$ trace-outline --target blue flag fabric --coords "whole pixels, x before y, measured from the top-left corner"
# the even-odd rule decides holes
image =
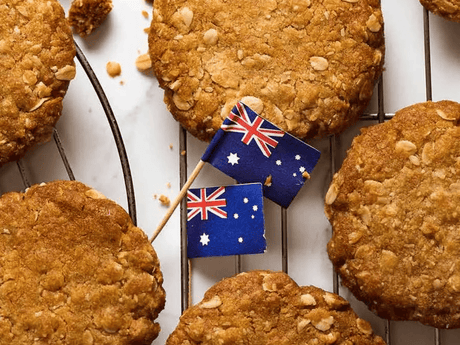
[[[240,101],[232,110],[211,142],[201,159],[209,163],[226,174],[235,179],[240,183],[248,183],[259,182],[263,184],[263,192],[264,196],[284,207],[288,207],[309,176],[320,157],[320,152],[302,141],[289,134],[284,132],[270,122],[262,118],[256,113]]]
[[[187,252],[189,258],[264,253],[266,249],[266,244],[264,224],[262,185],[259,183],[218,187],[189,189],[187,195]]]

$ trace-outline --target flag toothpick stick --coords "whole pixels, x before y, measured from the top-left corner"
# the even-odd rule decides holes
[[[154,241],[168,221],[179,204],[186,194],[189,188],[198,175],[201,170],[205,164],[204,160],[200,160],[188,179],[182,188],[179,194],[176,198],[172,203],[163,219],[156,229],[150,240],[151,244]]]

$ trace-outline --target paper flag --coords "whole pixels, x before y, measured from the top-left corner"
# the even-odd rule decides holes
[[[263,192],[264,196],[284,207],[288,207],[313,170],[320,156],[320,152],[302,141],[289,134],[284,132],[270,122],[263,119],[245,104],[239,102],[232,110],[215,136],[201,159],[209,163],[226,174],[235,179],[240,183],[249,183],[258,182],[263,184]]]
[[[221,187],[216,187],[196,189],[189,189],[187,193],[187,250],[189,258],[262,253],[266,250],[266,242],[265,238],[262,187],[260,183],[245,184]]]

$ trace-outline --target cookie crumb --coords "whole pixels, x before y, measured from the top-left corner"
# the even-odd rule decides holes
[[[272,184],[272,177],[270,174],[266,179],[264,183],[264,185],[270,187]]]
[[[186,154],[186,150],[182,150],[180,154],[183,156],[187,155]]]
[[[173,143],[169,144],[169,147],[172,151],[173,147],[173,144],[171,144]]]
[[[121,73],[121,66],[118,62],[110,61],[109,61],[106,66],[107,74],[108,72],[109,76],[113,78],[120,75]]]
[[[148,12],[144,10],[143,9],[142,14],[144,18],[148,18],[149,16]]]
[[[166,196],[162,194],[159,196],[159,200],[161,204],[165,206],[169,206],[170,204],[170,199]]]
[[[306,179],[310,179],[311,178],[310,174],[306,171],[305,170],[302,174],[302,177]]]
[[[149,54],[142,54],[137,57],[135,62],[136,66],[136,68],[140,71],[145,71],[151,68],[152,67],[152,63]]]
[[[169,182],[166,183],[167,188],[171,188],[171,183]]]
[[[69,23],[81,37],[85,37],[89,35],[103,23],[113,8],[112,0],[74,0],[71,4],[69,11]]]

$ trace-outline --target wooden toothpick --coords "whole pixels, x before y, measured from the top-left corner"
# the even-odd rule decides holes
[[[182,188],[179,194],[176,198],[171,204],[165,216],[159,225],[150,239],[151,244],[155,240],[172,215],[174,211],[181,201],[186,194],[191,185],[198,175],[201,170],[205,164],[204,160],[200,160],[188,179]]]

